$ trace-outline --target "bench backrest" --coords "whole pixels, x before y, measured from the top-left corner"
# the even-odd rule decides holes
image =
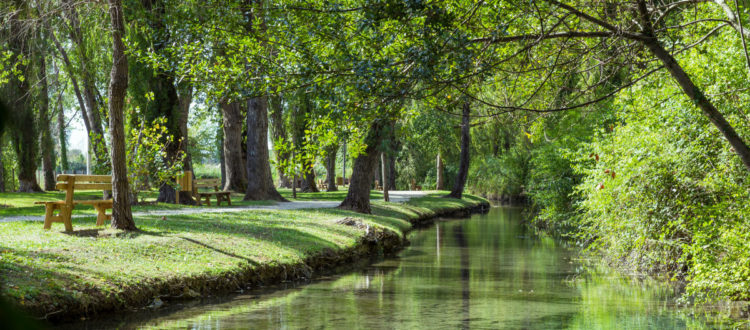
[[[195,192],[197,192],[199,188],[213,188],[215,192],[220,190],[221,182],[221,180],[216,178],[212,178],[210,179],[197,179],[194,181],[193,188]]]
[[[73,201],[74,190],[101,190],[103,191],[112,190],[112,179],[110,175],[81,175],[61,174],[57,176],[56,189],[66,192],[65,204],[71,204]]]

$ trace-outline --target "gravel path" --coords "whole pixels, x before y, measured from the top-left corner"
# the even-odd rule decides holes
[[[340,201],[294,201],[292,202],[278,202],[273,205],[269,205],[225,207],[190,208],[175,210],[157,210],[137,212],[132,213],[134,217],[145,216],[187,215],[192,214],[215,213],[223,213],[240,212],[250,210],[288,210],[318,208],[332,208],[339,205]],[[391,202],[406,202],[412,198],[425,196],[428,192],[418,191],[391,191],[389,193]],[[0,223],[4,222],[25,221],[44,221],[44,216],[13,216],[11,217],[0,217]],[[73,215],[72,218],[91,217],[95,215]]]

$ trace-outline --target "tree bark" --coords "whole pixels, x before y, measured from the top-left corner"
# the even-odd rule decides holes
[[[266,97],[253,98],[249,100],[246,117],[246,125],[248,133],[247,140],[247,188],[243,200],[268,200],[287,201],[278,192],[274,186],[270,165],[268,146],[268,105]]]
[[[438,152],[436,162],[437,179],[436,182],[436,190],[443,190],[444,188],[444,174],[443,170],[444,166],[443,165],[441,154],[442,153]]]
[[[388,186],[387,181],[388,183],[387,169],[386,171],[387,165],[387,157],[385,152],[381,152],[381,169],[382,173],[381,176],[383,180],[383,193],[384,201],[389,202],[389,195]]]
[[[37,182],[36,175],[38,156],[38,138],[34,113],[30,96],[31,89],[29,77],[32,77],[32,70],[23,61],[19,61],[16,69],[20,71],[26,79],[21,80],[16,75],[10,74],[6,88],[7,98],[10,111],[10,128],[14,131],[10,134],[12,139],[19,169],[18,175],[19,185],[18,192],[42,192]],[[28,18],[28,4],[23,1],[15,0],[14,4],[17,10],[8,14],[8,23],[9,37],[7,43],[8,48],[17,59],[23,58],[27,59],[31,58],[31,47],[30,33],[24,26],[24,20]]]
[[[69,170],[69,163],[67,153],[67,138],[64,111],[62,100],[62,87],[58,97],[57,107],[58,107],[56,116],[57,118],[57,126],[58,140],[60,148],[60,169],[62,173],[67,173]],[[59,85],[59,78],[58,83]]]
[[[384,138],[383,134],[385,130],[386,123],[381,120],[377,120],[372,123],[365,140],[366,146],[364,153],[360,154],[354,161],[351,179],[347,195],[345,199],[339,206],[339,208],[367,214],[371,213],[370,195],[371,185],[373,181],[374,170],[378,160],[380,152],[377,147]]]
[[[387,177],[388,187],[389,190],[396,190],[396,179],[397,175],[396,170],[396,157],[394,156],[390,156],[392,157],[388,157],[388,173]]]
[[[326,174],[327,191],[331,192],[332,191],[338,191],[336,184],[336,157],[338,150],[338,145],[334,145],[328,148],[326,158]]]
[[[678,83],[686,95],[697,105],[713,124],[724,136],[736,152],[748,171],[750,168],[750,148],[713,104],[703,93],[703,92],[691,79],[671,54],[666,50],[655,36],[650,21],[648,10],[644,1],[639,1],[638,5],[642,20],[644,24],[644,34],[651,37],[643,42],[647,47],[664,65],[670,74]]]
[[[39,116],[40,120],[39,122],[41,151],[44,176],[44,190],[50,191],[54,191],[56,183],[55,172],[54,141],[53,141],[51,127],[51,119],[49,115],[49,94],[48,81],[46,75],[46,58],[45,53],[42,49],[38,60],[39,66],[39,82],[41,89],[39,95]]]
[[[245,192],[247,184],[246,171],[246,167],[242,157],[242,150],[241,146],[242,142],[241,135],[242,129],[241,106],[240,102],[235,101],[230,103],[222,102],[221,106],[223,118],[223,130],[224,140],[223,149],[225,164],[226,181],[223,190],[239,192]]]
[[[183,171],[193,171],[192,158],[189,152],[189,136],[188,127],[189,111],[193,96],[193,87],[188,83],[184,83],[180,84],[178,94],[179,110],[177,119],[180,136],[183,140],[180,144],[180,150],[184,153],[185,157],[183,161]]]
[[[269,99],[270,116],[272,137],[275,144],[276,143],[282,142],[287,145],[288,141],[286,128],[283,117],[283,110],[282,101],[280,97],[271,96]],[[279,188],[291,188],[292,181],[286,174],[282,168],[277,166],[277,172],[279,179]],[[275,147],[276,157],[277,162],[283,164],[289,161],[289,154],[288,150],[280,151]]]
[[[463,106],[462,113],[461,136],[461,147],[459,168],[455,184],[450,194],[445,197],[461,199],[467,179],[470,162],[470,104],[466,101]]]
[[[129,184],[127,176],[125,145],[125,137],[123,116],[124,100],[127,91],[128,81],[128,63],[122,38],[125,33],[123,12],[121,0],[109,0],[109,11],[111,19],[113,46],[113,63],[110,77],[109,92],[109,101],[110,137],[112,145],[111,152],[113,205],[111,224],[113,228],[125,230],[137,230],[133,219],[131,209]]]
[[[218,155],[220,166],[220,171],[221,187],[224,187],[226,183],[226,173],[224,151],[224,144],[223,121],[223,117],[222,112],[219,108],[218,115],[219,113],[219,119],[217,127],[217,144],[216,146],[218,151]]]
[[[5,174],[3,156],[3,145],[2,141],[3,137],[3,130],[4,129],[0,128],[0,193],[2,193],[6,192],[5,181]],[[0,119],[4,114],[5,113],[0,113]],[[0,125],[4,124],[1,119],[0,121]],[[0,112],[2,111],[4,110],[0,110]]]

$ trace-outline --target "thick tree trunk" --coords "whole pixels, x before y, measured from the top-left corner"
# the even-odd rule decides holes
[[[268,146],[268,106],[266,97],[249,99],[248,104],[246,122],[248,132],[247,143],[247,175],[248,179],[246,192],[243,200],[268,200],[287,201],[278,192],[274,186],[270,165]]]
[[[112,145],[111,159],[112,169],[113,206],[111,224],[113,228],[125,230],[136,230],[131,211],[129,183],[127,176],[125,145],[125,137],[123,116],[124,100],[127,91],[128,81],[128,65],[125,53],[125,46],[121,40],[125,33],[123,13],[121,0],[109,0],[110,7],[109,11],[111,19],[113,42],[113,63],[110,77],[109,94],[109,101],[110,137]]]
[[[32,70],[21,60],[15,68],[27,78],[22,80],[12,73],[9,77],[6,88],[7,98],[10,111],[10,127],[13,131],[10,135],[12,139],[19,169],[18,175],[19,185],[18,192],[38,192],[42,191],[37,182],[36,175],[38,156],[38,137],[30,93],[31,91],[29,77],[32,77]],[[9,29],[8,48],[17,59],[23,58],[27,59],[31,58],[29,33],[23,25],[29,10],[23,1],[15,0],[14,4],[17,10],[8,14]]]
[[[444,188],[444,174],[443,170],[444,168],[442,159],[441,154],[442,153],[438,152],[436,162],[436,169],[437,175],[436,186],[436,190],[443,190]]]
[[[304,167],[308,169],[303,175],[303,180],[301,190],[303,192],[308,192],[317,193],[321,191],[317,187],[315,171],[309,161],[303,161]]]
[[[245,192],[247,183],[246,174],[246,167],[242,157],[242,150],[241,146],[242,142],[241,134],[242,130],[241,102],[232,102],[230,103],[221,103],[223,119],[223,128],[224,142],[223,149],[225,164],[225,181],[224,190],[239,192]]]
[[[649,12],[644,1],[639,1],[638,4],[644,25],[644,33],[652,38],[644,41],[647,47],[664,65],[670,74],[678,83],[686,95],[701,109],[704,114],[724,136],[733,148],[749,172],[750,170],[750,148],[721,113],[705,95],[701,89],[695,84],[675,59],[662,45],[654,35],[653,29],[650,22]]]
[[[276,143],[283,142],[284,144],[288,143],[287,133],[283,117],[283,109],[281,97],[272,97],[269,98],[270,117],[272,137],[275,144]],[[279,188],[291,188],[292,182],[281,167],[277,166],[277,172],[279,179]],[[276,159],[278,163],[285,164],[289,159],[289,152],[286,150],[279,152],[277,148],[274,148],[276,153]]]
[[[445,197],[457,198],[461,199],[466,184],[470,162],[470,104],[467,102],[463,104],[461,131],[461,147],[459,168],[455,184],[450,194]]]
[[[328,148],[326,158],[326,175],[327,191],[338,191],[336,184],[336,157],[338,150],[338,144]]]
[[[41,88],[39,95],[39,127],[41,135],[40,140],[44,178],[44,190],[50,191],[54,191],[56,182],[55,171],[54,143],[52,138],[51,121],[49,114],[49,94],[48,81],[46,75],[46,57],[44,51],[40,51],[39,66],[39,84]]]
[[[371,213],[370,198],[371,185],[373,181],[374,170],[378,160],[380,152],[377,147],[384,138],[385,123],[379,120],[372,124],[365,140],[366,146],[364,153],[360,154],[354,161],[353,170],[347,195],[345,199],[339,206],[339,208],[367,214]]]

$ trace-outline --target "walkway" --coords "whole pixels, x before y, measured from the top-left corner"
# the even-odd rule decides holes
[[[342,202],[338,201],[295,201],[291,202],[278,202],[273,205],[239,206],[216,207],[196,208],[154,210],[137,212],[132,213],[134,217],[149,216],[183,215],[211,213],[225,213],[240,212],[250,210],[286,210],[320,208],[332,208],[337,206]],[[426,196],[428,192],[418,191],[390,191],[389,194],[391,202],[405,202],[413,198]],[[44,221],[44,216],[14,216],[10,217],[0,217],[0,222],[29,221]],[[95,215],[73,215],[72,219],[96,216]]]

